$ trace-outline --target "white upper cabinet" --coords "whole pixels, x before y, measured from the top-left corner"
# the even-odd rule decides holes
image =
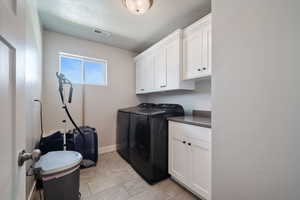
[[[207,77],[211,75],[211,44],[212,46],[211,39],[211,14],[209,14],[185,29],[184,28],[183,35],[183,79],[185,80],[198,78]]]
[[[182,89],[183,90],[191,90],[195,89],[195,83],[192,81],[182,81],[182,33],[181,29],[176,31],[136,57],[135,56],[136,68],[136,93],[139,94],[157,92]]]
[[[163,88],[167,87],[167,73],[166,56],[166,52],[164,48],[156,51],[154,55],[154,60],[155,84],[155,90],[160,90]]]
[[[154,59],[153,55],[149,55],[151,56],[145,58],[145,65],[141,68],[143,69],[142,74],[142,78],[141,82],[145,85],[145,91],[153,91],[154,85]]]
[[[143,71],[142,68],[144,64],[142,59],[141,59],[137,61],[136,64],[136,93],[138,93],[144,91],[144,87],[145,88],[143,84],[145,83],[143,82],[142,81],[143,72],[142,74]]]
[[[153,55],[151,55],[147,57],[143,57],[142,59],[137,60],[136,65],[136,93],[144,93],[153,91],[154,87],[154,59]]]
[[[180,38],[177,38],[177,39],[170,42],[165,46],[166,56],[167,77],[167,81],[168,81],[166,89],[168,90],[183,89],[194,89],[194,85],[190,82],[186,81],[182,81],[182,41],[181,37],[182,35],[180,33]]]
[[[171,34],[142,53],[135,57],[136,69],[136,93],[139,94],[165,91],[176,90],[191,90],[195,89],[195,82],[190,79],[202,78],[211,76],[211,58],[212,54],[211,49],[212,44],[211,37],[211,13],[183,30],[178,30]]]

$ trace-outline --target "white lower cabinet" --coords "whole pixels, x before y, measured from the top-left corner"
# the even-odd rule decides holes
[[[207,128],[175,122],[169,121],[169,172],[173,178],[182,184],[194,193],[208,200],[210,200],[211,168],[211,129]]]
[[[187,151],[187,147],[182,143],[186,143],[186,139],[184,138],[178,138],[175,136],[174,135],[172,139],[171,137],[170,146],[170,152],[172,152],[172,155],[178,155],[176,156],[172,156],[170,160],[171,163],[169,172],[170,171],[171,172],[170,174],[174,175],[177,179],[183,182],[186,182],[187,180],[187,173],[188,173],[186,165],[188,162]]]
[[[210,161],[210,157],[209,144],[200,140],[195,139],[192,144],[190,149],[189,150],[189,154],[191,166],[190,174],[191,178],[191,188],[197,193],[206,198],[208,197],[209,193],[210,171],[210,164],[209,166]]]

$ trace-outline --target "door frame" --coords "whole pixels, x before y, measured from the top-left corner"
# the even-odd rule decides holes
[[[13,73],[12,77],[14,78],[13,82],[14,82],[13,96],[15,100],[13,108],[13,114],[15,117],[13,121],[14,125],[14,131],[12,151],[14,156],[13,159],[16,162],[13,165],[15,172],[12,177],[12,186],[14,190],[11,195],[11,199],[21,200],[26,198],[26,177],[25,166],[19,167],[17,163],[18,153],[25,149],[26,128],[25,107],[25,51],[25,1],[21,0],[5,0],[0,2],[0,40],[5,44],[11,49],[15,51],[14,62],[13,61],[14,66]]]

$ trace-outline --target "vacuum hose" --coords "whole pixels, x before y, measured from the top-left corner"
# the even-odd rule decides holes
[[[77,130],[79,133],[83,135],[83,134],[80,129],[75,122],[72,117],[66,105],[64,105],[63,108],[65,111],[68,117],[73,125]]]
[[[83,139],[83,145],[86,146],[85,136],[81,130],[80,129],[75,122],[72,117],[64,100],[64,93],[63,95],[64,89],[64,85],[69,85],[70,87],[69,95],[68,99],[68,103],[70,103],[72,102],[73,90],[72,84],[64,75],[64,74],[56,72],[56,75],[58,79],[59,87],[59,91],[63,106],[62,108],[64,109],[69,119],[75,128],[81,135]]]

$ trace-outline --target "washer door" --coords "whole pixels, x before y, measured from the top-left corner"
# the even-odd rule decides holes
[[[151,159],[151,129],[149,120],[150,120],[148,116],[144,115],[133,114],[131,115],[130,132],[130,142],[129,140],[130,148],[130,159],[132,166],[140,175],[146,179],[151,179],[152,175],[153,176],[152,172]]]

